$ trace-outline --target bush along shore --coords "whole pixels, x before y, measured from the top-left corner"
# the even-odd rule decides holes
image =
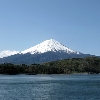
[[[0,64],[0,74],[14,75],[21,74],[35,75],[36,74],[66,74],[81,73],[97,74],[99,74],[100,72],[100,58],[98,57],[88,57],[84,58],[77,58],[67,59],[56,61],[49,62],[41,64],[36,64],[34,63],[30,65],[20,64],[22,65],[17,65],[10,63],[8,63]]]

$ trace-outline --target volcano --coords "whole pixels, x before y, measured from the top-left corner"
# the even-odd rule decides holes
[[[53,39],[49,39],[51,40],[46,40],[39,44],[28,49],[18,52],[18,51],[8,56],[0,58],[0,63],[6,63],[21,64],[26,64],[41,63],[53,61],[65,59],[72,58],[80,58],[85,57],[90,55],[88,54],[84,54],[80,52],[75,51],[71,49],[66,46],[65,46],[59,42]]]

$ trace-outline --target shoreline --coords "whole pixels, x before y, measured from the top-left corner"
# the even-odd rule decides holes
[[[7,76],[5,75],[9,76],[13,75],[11,76],[15,75],[14,76],[20,75],[24,75],[28,76],[35,75],[33,76],[38,75],[99,75],[100,73],[96,74],[98,73],[72,73],[68,74],[0,74],[1,77],[3,75]]]

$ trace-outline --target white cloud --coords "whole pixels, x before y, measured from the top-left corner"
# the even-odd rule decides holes
[[[14,49],[14,51],[6,50],[5,51],[1,51],[0,54],[0,58],[1,58],[13,55],[19,53],[19,51],[15,51]]]

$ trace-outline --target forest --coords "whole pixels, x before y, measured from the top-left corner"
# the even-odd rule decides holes
[[[67,59],[56,61],[49,62],[41,64],[36,64],[34,63],[30,65],[27,65],[23,64],[17,65],[10,63],[8,63],[0,64],[0,74],[12,75],[23,74],[31,75],[42,74],[67,74],[82,73],[95,74],[99,74],[100,72],[100,58],[98,57],[87,57],[85,58],[75,58]]]

